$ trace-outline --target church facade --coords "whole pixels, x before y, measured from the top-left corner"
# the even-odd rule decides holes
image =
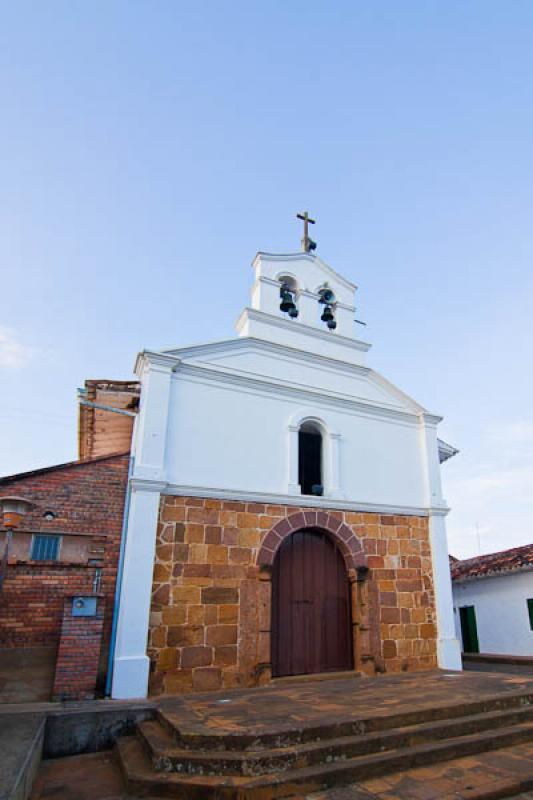
[[[436,437],[440,417],[430,414],[365,363],[370,345],[356,337],[354,318],[356,287],[314,254],[305,252],[283,255],[260,253],[255,257],[251,304],[237,320],[237,338],[159,352],[145,351],[138,355],[136,371],[141,383],[141,402],[135,425],[113,677],[114,698],[260,685],[274,677],[351,670],[365,674],[461,667],[460,649],[455,632],[445,524],[448,509],[441,490],[440,463],[455,452]]]

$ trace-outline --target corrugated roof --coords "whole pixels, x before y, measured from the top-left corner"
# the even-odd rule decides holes
[[[513,572],[533,569],[533,544],[527,545],[463,560],[454,560],[450,563],[452,580],[460,581],[492,576],[496,576]]]

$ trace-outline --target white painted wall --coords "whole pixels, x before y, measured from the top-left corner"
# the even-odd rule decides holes
[[[282,495],[288,495],[290,479],[288,471],[290,427],[292,418],[305,408],[308,415],[324,420],[326,430],[339,433],[339,487],[344,498],[353,502],[422,508],[428,505],[423,456],[420,444],[420,423],[417,417],[401,420],[365,414],[359,411],[332,409],[326,397],[305,402],[299,397],[284,397],[237,384],[226,384],[180,374],[179,368],[172,378],[169,406],[167,444],[165,458],[165,478],[170,484]]]
[[[469,581],[453,583],[454,616],[457,636],[461,640],[459,607],[473,605],[475,609],[480,652],[524,656],[533,656],[533,632],[530,628],[527,604],[527,599],[533,598],[533,571],[483,578]]]
[[[461,669],[459,646],[454,630],[445,525],[446,504],[441,490],[436,418],[363,364],[370,345],[355,339],[354,312],[355,287],[315,256],[303,253],[284,256],[259,254],[254,261],[255,281],[252,291],[252,307],[244,310],[237,325],[239,339],[140,355],[136,369],[142,383],[141,402],[133,446],[135,462],[119,617],[112,697],[129,698],[144,696],[147,686],[146,646],[157,511],[160,491],[299,504],[297,449],[299,423],[308,417],[319,421],[324,432],[324,498],[306,498],[304,504],[429,516],[437,612],[439,666],[450,669]],[[290,321],[279,309],[279,280],[281,274],[292,276],[298,283],[299,319]],[[326,284],[336,293],[338,329],[330,332],[320,320],[317,289]]]

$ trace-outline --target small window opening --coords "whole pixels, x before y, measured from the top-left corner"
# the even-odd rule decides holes
[[[533,598],[527,600],[527,603],[528,611],[530,628],[533,632]]]
[[[31,553],[31,560],[58,560],[59,544],[60,537],[52,535],[35,535],[33,541]]]
[[[322,462],[322,435],[316,426],[311,423],[304,423],[299,431],[299,482],[302,494],[307,495],[315,495],[319,496],[323,495]]]

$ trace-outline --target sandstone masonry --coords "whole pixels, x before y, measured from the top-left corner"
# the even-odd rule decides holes
[[[166,496],[161,497],[154,570],[148,651],[151,661],[150,693],[154,694],[199,691],[263,684],[270,679],[271,567],[278,544],[294,530],[310,527],[322,528],[337,541],[343,552],[352,589],[352,620],[355,669],[367,674],[434,669],[437,665],[435,605],[427,518],[341,511],[188,497]]]

